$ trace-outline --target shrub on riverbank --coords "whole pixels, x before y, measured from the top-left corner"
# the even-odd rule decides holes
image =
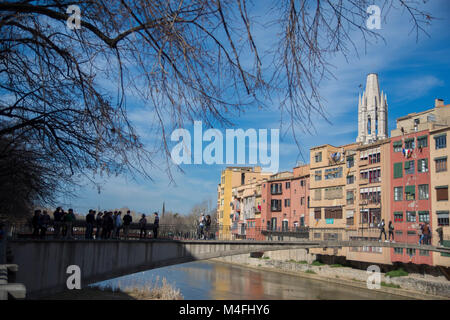
[[[314,274],[316,274],[316,272],[310,269],[309,269],[305,271],[305,273]]]
[[[401,288],[400,285],[390,283],[382,282],[381,281],[381,286],[395,288]]]
[[[388,276],[392,278],[396,277],[407,276],[410,274],[401,268],[397,270],[393,270],[386,273],[386,276]]]
[[[159,283],[159,277],[157,277],[155,282],[147,281],[143,283],[135,283],[122,288],[120,282],[118,287],[114,288],[110,286],[103,287],[99,287],[100,290],[105,291],[116,293],[118,292],[121,293],[126,294],[131,297],[140,300],[182,300],[183,296],[179,289],[173,287],[166,279],[167,278],[162,278],[160,286]]]
[[[316,260],[317,261],[312,262],[311,265],[316,266],[322,266],[325,264],[321,262]]]

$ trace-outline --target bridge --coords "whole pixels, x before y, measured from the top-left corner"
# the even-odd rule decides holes
[[[8,262],[19,266],[15,278],[15,282],[25,284],[28,299],[57,293],[66,289],[66,282],[69,275],[66,272],[69,265],[80,266],[82,287],[92,283],[151,269],[194,261],[254,252],[294,249],[358,247],[368,246],[381,247],[418,249],[446,253],[450,253],[450,248],[425,245],[371,241],[322,241],[300,240],[287,241],[221,240],[165,240],[161,239],[133,240],[38,240],[16,239],[8,241],[9,253],[10,257]]]

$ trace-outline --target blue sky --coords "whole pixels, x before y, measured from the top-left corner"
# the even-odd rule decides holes
[[[317,116],[315,120],[315,135],[296,132],[301,144],[300,151],[284,125],[281,129],[280,140],[280,164],[279,171],[291,170],[302,157],[309,158],[309,148],[326,143],[337,145],[352,143],[357,137],[357,105],[360,83],[364,86],[367,73],[377,73],[379,77],[380,87],[387,95],[388,105],[388,130],[395,128],[395,119],[408,113],[420,111],[434,107],[434,98],[441,98],[450,103],[449,85],[450,79],[450,1],[436,1],[427,2],[426,8],[437,18],[427,30],[430,37],[421,34],[417,42],[406,13],[398,12],[391,14],[387,20],[382,22],[380,33],[385,37],[386,43],[381,41],[368,45],[366,52],[362,45],[362,39],[356,34],[354,41],[362,46],[358,56],[352,55],[348,62],[340,55],[331,58],[332,70],[336,78],[323,81],[320,89],[330,124]],[[89,183],[78,189],[76,198],[61,199],[61,205],[73,207],[77,212],[84,212],[91,208],[114,208],[129,207],[140,212],[160,211],[164,200],[167,210],[186,213],[197,203],[208,199],[214,207],[216,203],[216,190],[221,171],[226,165],[204,165],[182,165],[184,173],[174,171],[174,183],[170,181],[163,170],[155,170],[151,171],[154,181],[134,180],[123,176],[106,178],[98,180],[103,186],[100,193]],[[232,118],[236,128],[246,129],[251,128],[260,129],[280,128],[281,115],[276,105],[264,110],[253,109]],[[133,107],[129,112],[131,120],[140,126],[145,126],[150,115],[142,107]],[[274,36],[275,32],[261,27],[253,32],[257,45],[267,46],[267,37]],[[154,132],[140,131],[145,135],[155,134]],[[224,134],[226,128],[219,128]]]

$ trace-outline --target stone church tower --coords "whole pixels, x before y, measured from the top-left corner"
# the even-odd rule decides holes
[[[365,144],[372,143],[378,140],[385,139],[388,137],[387,130],[387,99],[386,94],[379,90],[378,75],[373,73],[367,75],[366,86],[362,96],[359,94],[358,109],[358,136],[356,141]]]

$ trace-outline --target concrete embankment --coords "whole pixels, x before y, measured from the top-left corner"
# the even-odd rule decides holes
[[[214,259],[212,260],[234,264],[252,268],[295,275],[321,281],[325,281],[344,285],[367,289],[367,280],[369,275],[367,271],[352,268],[339,265],[326,265],[315,262],[316,257],[312,254],[308,254],[306,250],[302,249],[297,249],[293,250],[285,250],[266,252],[259,258],[252,257],[248,254],[237,255]],[[450,281],[446,280],[444,276],[436,276],[411,273],[407,276],[395,277],[392,278],[381,272],[381,285],[380,289],[372,289],[388,293],[411,298],[420,299],[450,299]]]

